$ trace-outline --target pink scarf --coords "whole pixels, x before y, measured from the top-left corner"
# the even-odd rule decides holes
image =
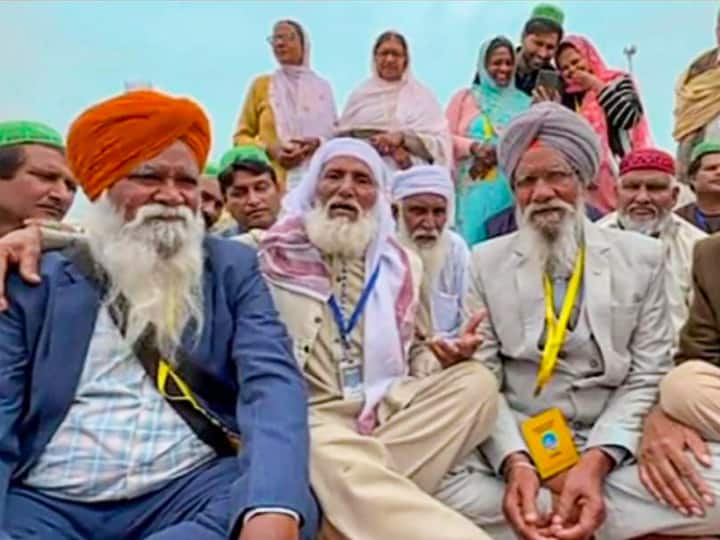
[[[611,153],[608,136],[607,118],[598,98],[597,92],[593,90],[586,91],[578,112],[588,121],[600,138],[602,143],[602,154],[601,167],[596,182],[597,192],[590,202],[605,213],[614,210],[616,206],[616,198],[614,189],[617,175],[617,166]],[[628,76],[625,72],[608,68],[598,51],[586,38],[576,35],[569,35],[562,41],[573,47],[586,59],[589,69],[598,79],[607,84],[621,77]],[[644,113],[639,121],[629,132],[631,146],[633,150],[652,146],[652,136]],[[568,83],[565,89],[571,92],[575,92],[583,89]]]

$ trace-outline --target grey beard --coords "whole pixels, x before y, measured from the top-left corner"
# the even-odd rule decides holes
[[[618,211],[618,221],[624,230],[636,232],[650,236],[664,233],[668,229],[669,225],[672,221],[671,211],[663,211],[660,217],[647,221],[635,221],[628,215],[619,210]]]

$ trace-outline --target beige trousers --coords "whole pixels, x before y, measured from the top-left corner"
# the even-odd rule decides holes
[[[477,362],[465,362],[442,372],[420,379],[403,380],[392,388],[378,408],[379,424],[372,436],[361,436],[354,428],[355,417],[343,402],[311,407],[310,417],[311,439],[311,479],[325,516],[335,531],[325,537],[365,540],[482,540],[490,538],[470,521],[438,501],[430,495],[453,464],[468,454],[489,435],[495,423],[497,410],[497,385],[495,377]]]
[[[703,361],[688,361],[672,369],[663,379],[660,386],[660,403],[662,408],[667,414],[698,431],[705,440],[720,442],[720,368]]]

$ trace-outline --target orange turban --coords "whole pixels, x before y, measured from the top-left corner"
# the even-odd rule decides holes
[[[67,139],[67,158],[71,169],[89,199],[93,200],[117,181],[126,176],[144,162],[156,156],[179,139],[187,144],[195,156],[199,170],[203,168],[208,156],[210,145],[210,131],[209,120],[199,105],[189,99],[177,98],[155,91],[137,90],[114,97],[95,105],[81,114],[71,125]]]

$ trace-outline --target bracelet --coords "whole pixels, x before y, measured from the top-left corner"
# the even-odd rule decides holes
[[[506,481],[511,473],[513,468],[517,466],[526,468],[531,470],[539,476],[538,472],[535,466],[531,463],[524,460],[516,460],[515,462],[508,464],[508,467],[506,467],[505,476]]]

